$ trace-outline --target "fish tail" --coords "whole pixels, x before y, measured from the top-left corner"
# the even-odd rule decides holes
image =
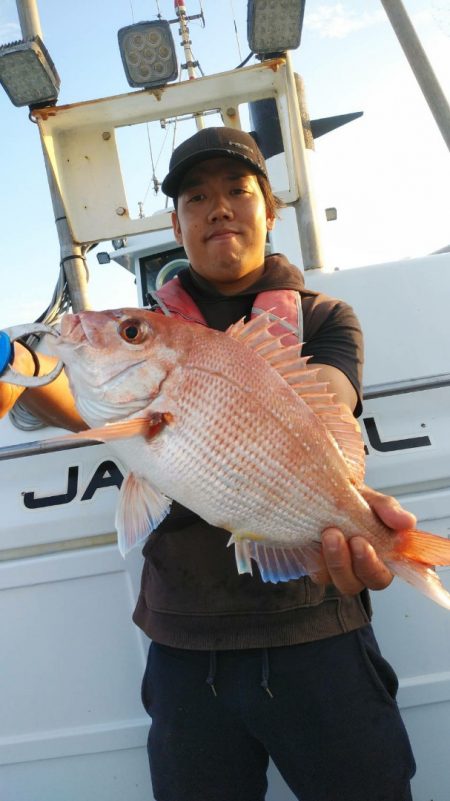
[[[418,530],[403,530],[396,532],[394,539],[393,546],[388,557],[395,560],[396,558],[412,560],[428,566],[441,565],[439,566],[450,565],[450,540],[440,536]]]
[[[450,594],[444,587],[438,575],[434,569],[434,566],[450,565],[450,540],[430,533],[414,530],[402,530],[395,535],[393,546],[389,554],[384,557],[384,561],[393,573],[414,586],[424,594],[440,605],[450,610]]]

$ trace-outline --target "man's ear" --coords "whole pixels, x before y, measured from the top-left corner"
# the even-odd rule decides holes
[[[270,231],[272,230],[275,224],[275,217],[271,215],[268,215],[267,214],[266,219],[267,230]]]
[[[183,241],[182,234],[178,219],[177,213],[174,210],[171,215],[172,226],[173,230],[174,236],[178,244],[182,245]]]

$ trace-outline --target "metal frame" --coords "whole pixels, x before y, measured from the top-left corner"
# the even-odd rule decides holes
[[[303,141],[298,128],[299,110],[289,63],[282,57],[262,64],[181,83],[160,89],[147,90],[73,105],[35,110],[34,116],[39,126],[43,146],[64,205],[74,240],[80,245],[172,227],[169,213],[135,219],[129,217],[114,129],[127,125],[134,125],[195,112],[205,112],[212,109],[219,111],[225,125],[240,129],[239,104],[272,96],[277,104],[287,165],[288,189],[278,194],[288,204],[296,203],[300,195],[300,188],[307,180],[301,173],[304,159],[300,151]]]

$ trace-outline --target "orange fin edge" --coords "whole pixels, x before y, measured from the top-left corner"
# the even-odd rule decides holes
[[[394,559],[405,559],[417,562],[427,566],[441,566],[450,565],[450,540],[438,535],[418,530],[402,530],[395,533],[393,547],[388,556],[389,560]]]

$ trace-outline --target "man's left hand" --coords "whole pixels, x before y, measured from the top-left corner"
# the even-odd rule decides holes
[[[341,593],[348,595],[356,595],[365,587],[374,590],[384,589],[392,582],[393,575],[383,562],[379,559],[374,549],[364,537],[356,536],[347,541],[339,529],[330,527],[323,532],[322,540],[324,565],[315,575],[313,579],[319,583],[333,583]],[[395,499],[366,487],[360,492],[372,509],[387,526],[394,530],[415,528],[416,522],[414,515],[403,509]]]

